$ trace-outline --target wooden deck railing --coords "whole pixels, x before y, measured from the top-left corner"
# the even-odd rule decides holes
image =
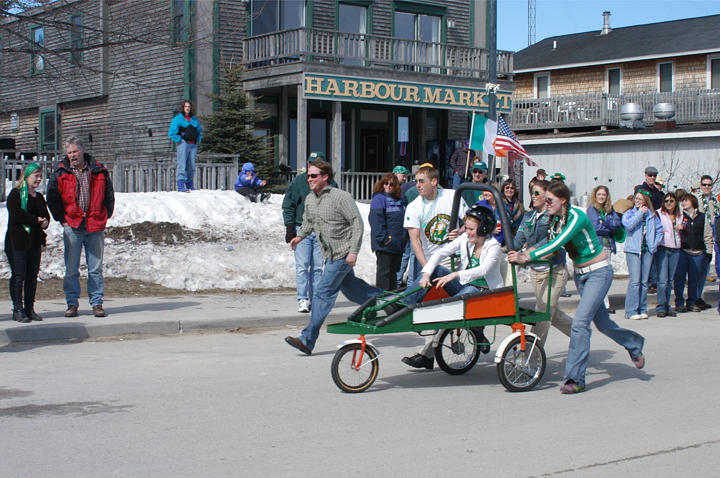
[[[654,105],[661,103],[671,103],[675,106],[676,114],[674,118],[677,124],[688,124],[710,122],[720,122],[720,89],[692,90],[667,93],[650,93],[615,95],[600,94],[554,97],[539,99],[514,98],[510,124],[513,130],[524,130],[594,126],[618,126],[620,119],[620,108],[624,103],[637,103],[643,106],[645,124],[650,125],[656,121],[653,114]]]
[[[432,73],[447,75],[480,78],[487,76],[489,61],[489,51],[481,48],[456,46],[442,43],[403,39],[379,35],[342,32],[309,28],[299,28],[247,38],[243,42],[244,64],[248,70],[287,63],[308,62],[332,62],[374,68],[385,68]],[[497,51],[497,71],[500,76],[512,76],[513,64],[513,53],[508,51]]]

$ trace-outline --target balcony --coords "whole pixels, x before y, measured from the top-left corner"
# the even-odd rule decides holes
[[[651,93],[612,95],[602,94],[553,97],[541,99],[525,99],[513,98],[513,109],[510,122],[512,129],[516,131],[588,127],[618,127],[620,120],[620,107],[626,103],[636,103],[641,105],[645,113],[644,120],[646,125],[654,125],[653,107],[660,103],[673,103],[676,113],[674,119],[677,124],[688,124],[720,122],[720,89],[690,90],[667,93]]]
[[[489,51],[480,48],[453,46],[448,44],[402,39],[370,34],[347,33],[309,28],[299,28],[247,38],[243,42],[243,61],[247,70],[251,70],[295,63],[332,63],[376,69],[389,69],[420,72],[460,77],[485,79],[488,75]],[[511,78],[513,67],[513,53],[508,51],[497,51],[497,67],[498,77]]]

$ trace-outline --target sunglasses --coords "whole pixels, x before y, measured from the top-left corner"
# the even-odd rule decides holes
[[[512,186],[506,186],[505,188],[506,190],[510,189],[514,190],[516,188]]]
[[[672,199],[667,199],[663,202],[668,203],[675,203],[676,201]]]
[[[554,201],[554,199],[552,198],[546,198],[545,201],[546,204],[549,205],[553,203]]]
[[[482,173],[486,171],[478,169],[474,169],[473,168],[472,173],[479,173],[477,174]]]
[[[651,177],[657,177],[657,174],[646,174],[646,176]]]
[[[532,195],[536,197],[541,195],[543,193],[539,191],[532,191]]]
[[[701,186],[706,187],[711,187],[712,185],[712,183],[702,183]]]
[[[322,173],[309,173],[308,172],[307,177],[314,179],[322,175]]]

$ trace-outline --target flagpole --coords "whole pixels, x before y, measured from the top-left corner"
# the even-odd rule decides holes
[[[497,81],[497,0],[489,0],[488,17],[488,38],[489,60],[488,79],[489,83],[495,85]],[[489,89],[488,102],[488,116],[490,120],[497,121],[495,87]],[[488,159],[489,165],[489,179],[491,183],[495,180],[495,155],[489,155]]]
[[[469,159],[471,150],[473,135],[474,126],[475,112],[471,112],[471,129],[469,139],[468,150],[466,159],[466,163],[465,174],[464,178],[468,178],[469,168]]]

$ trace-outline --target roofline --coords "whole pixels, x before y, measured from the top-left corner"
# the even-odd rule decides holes
[[[612,142],[635,141],[662,140],[713,137],[720,137],[720,129],[713,131],[680,132],[674,133],[644,134],[639,134],[619,136],[604,136],[582,137],[570,137],[543,139],[522,139],[521,142],[523,146],[536,145],[563,144],[572,143],[589,143]]]
[[[544,67],[520,69],[513,71],[513,74],[527,73],[545,71],[592,66],[600,66],[623,62],[628,62],[655,59],[669,58],[681,56],[688,56],[701,54],[720,53],[720,45],[718,48],[673,53],[669,54],[667,53],[655,55],[651,55],[613,59],[602,61],[568,64]]]

